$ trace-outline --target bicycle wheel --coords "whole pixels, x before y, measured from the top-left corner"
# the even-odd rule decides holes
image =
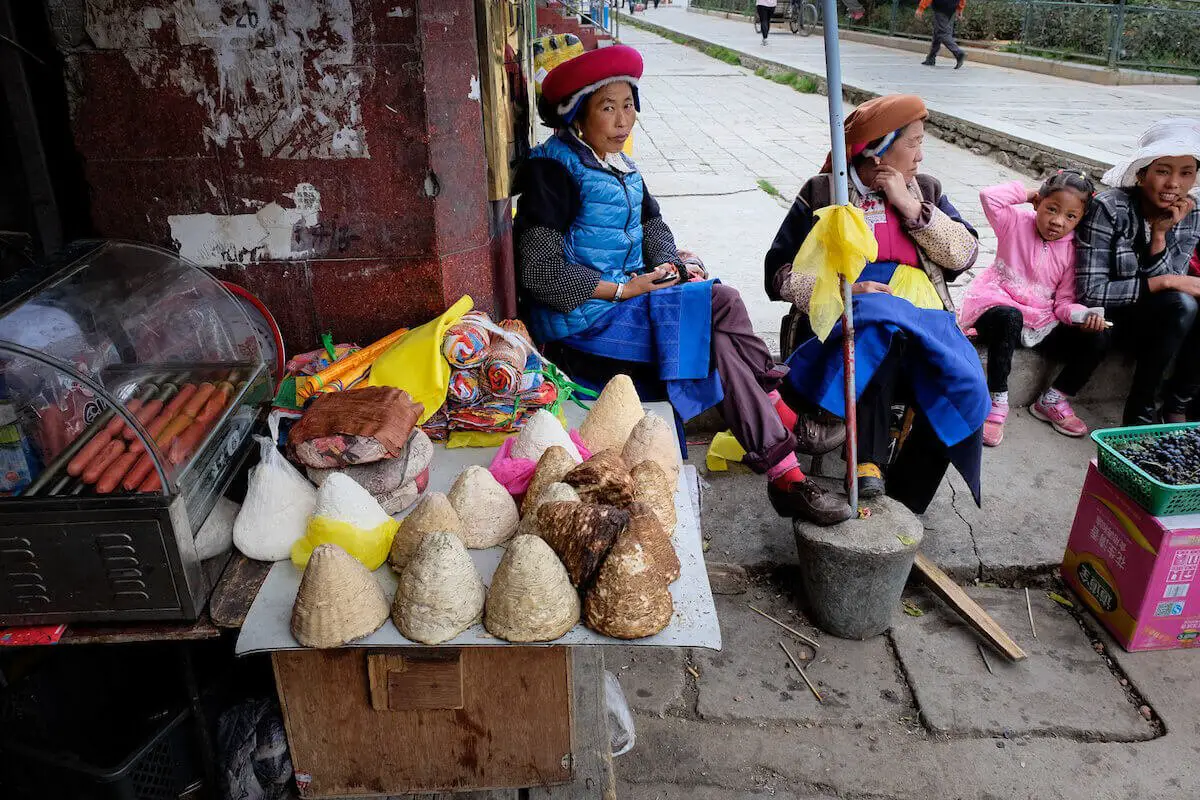
[[[800,20],[799,24],[801,34],[807,36],[811,34],[816,28],[818,23],[818,13],[816,7],[810,3],[805,3],[801,6],[800,13]]]
[[[755,33],[761,34],[761,29],[760,20],[756,14],[753,18],[753,25]]]
[[[799,9],[796,5],[792,5],[789,10],[788,19],[789,28],[793,35],[801,33],[801,18]]]

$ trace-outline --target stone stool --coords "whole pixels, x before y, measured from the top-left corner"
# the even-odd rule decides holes
[[[923,537],[923,525],[915,515],[901,504],[886,496],[861,503],[872,511],[868,518],[852,519],[831,527],[821,527],[799,520],[793,522],[804,589],[813,622],[824,631],[841,638],[861,640],[877,635],[888,629]]]

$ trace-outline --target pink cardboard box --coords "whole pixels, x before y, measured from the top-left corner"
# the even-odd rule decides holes
[[[1093,460],[1087,473],[1060,573],[1115,638],[1129,651],[1200,647],[1200,583],[1196,580],[1200,562],[1200,514],[1154,517],[1102,475]]]

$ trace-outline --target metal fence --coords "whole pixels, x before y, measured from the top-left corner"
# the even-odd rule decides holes
[[[1153,4],[1125,0],[1072,2],[1068,0],[968,0],[964,17],[958,25],[959,38],[983,42],[1009,51],[1118,67],[1200,74],[1200,0],[1158,0]],[[897,36],[929,39],[930,21],[914,19],[915,0],[867,0],[864,14],[859,19],[843,18],[843,27]],[[690,0],[693,7],[753,14],[754,0]]]

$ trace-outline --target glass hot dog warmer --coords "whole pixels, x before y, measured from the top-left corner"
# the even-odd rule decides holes
[[[202,612],[213,582],[230,554],[227,545],[215,554],[198,548],[197,533],[245,458],[259,405],[269,397],[270,377],[254,327],[240,303],[212,275],[166,250],[139,244],[109,241],[86,244],[83,255],[40,285],[0,308],[0,626],[82,621],[194,619]]]

